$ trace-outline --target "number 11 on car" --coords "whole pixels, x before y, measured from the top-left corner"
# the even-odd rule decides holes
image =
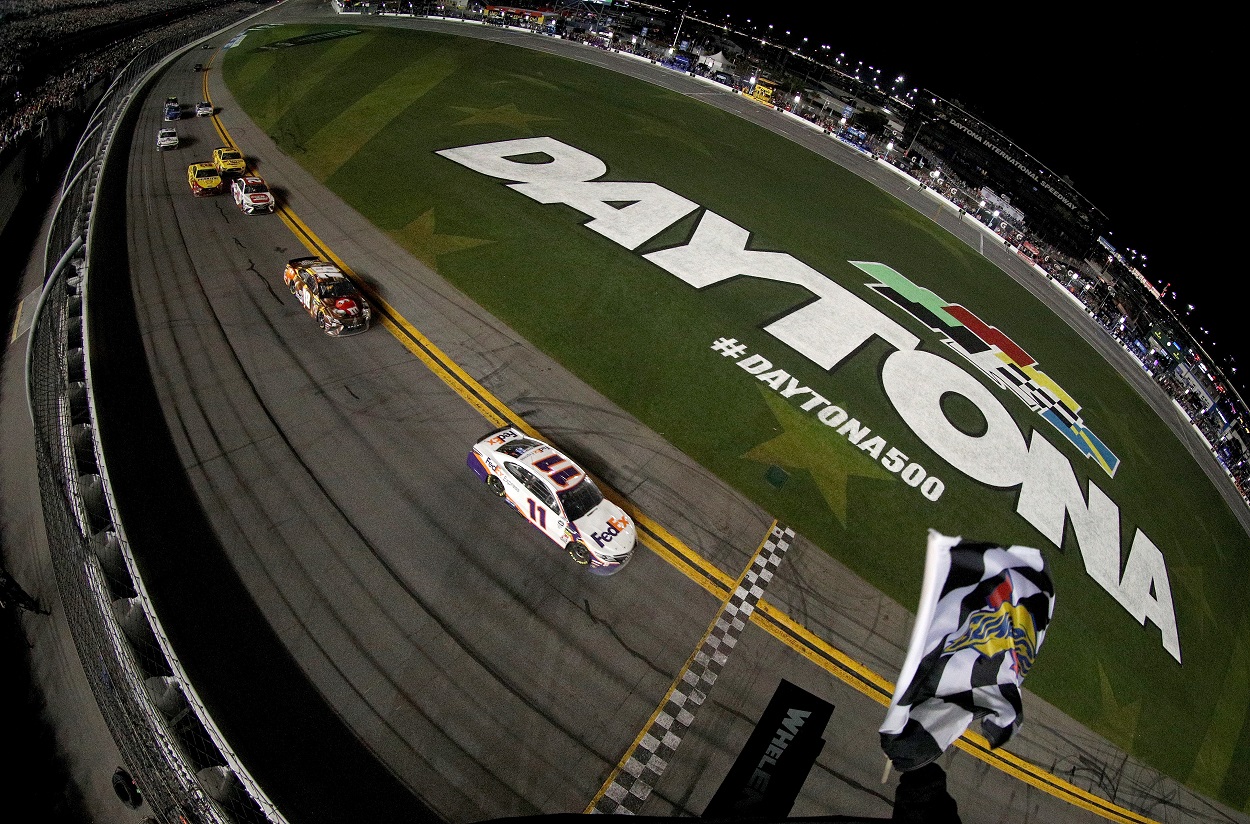
[[[546,509],[538,505],[533,498],[528,499],[529,515],[530,520],[537,523],[540,528],[546,529]]]

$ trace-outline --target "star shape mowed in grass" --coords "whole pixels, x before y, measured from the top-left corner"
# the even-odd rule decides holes
[[[816,418],[797,409],[766,390],[763,394],[765,402],[783,430],[781,434],[752,448],[742,457],[754,462],[806,472],[817,487],[833,515],[845,526],[847,521],[848,481],[852,477],[881,480],[894,480],[894,476],[860,451],[856,446],[834,432]]]
[[[459,251],[494,242],[486,239],[435,233],[434,209],[429,209],[399,230],[395,230],[390,233],[395,240],[415,257],[434,271],[438,271],[437,260],[440,255]]]
[[[540,121],[555,121],[559,119],[540,115],[525,113],[519,110],[515,104],[510,103],[489,109],[457,106],[452,108],[458,111],[464,112],[469,116],[454,125],[500,125],[514,128],[523,133],[532,134],[531,124]]]

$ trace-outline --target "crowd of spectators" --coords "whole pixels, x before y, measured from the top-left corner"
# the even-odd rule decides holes
[[[221,0],[215,3],[201,0],[0,0],[0,155],[38,126],[50,113],[82,105],[83,93],[98,81],[109,79],[142,49],[163,38],[204,28],[217,20],[223,25],[255,9],[255,3],[242,0]],[[100,38],[89,51],[58,55],[57,48],[68,41],[89,42],[91,33],[101,31],[126,31],[119,39]],[[148,19],[161,24],[136,32],[117,26]]]

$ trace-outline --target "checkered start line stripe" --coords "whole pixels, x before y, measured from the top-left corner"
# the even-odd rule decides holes
[[[699,647],[680,672],[646,728],[625,754],[587,809],[587,813],[636,815],[658,782],[694,718],[694,713],[705,700],[754,610],[795,536],[793,530],[774,521],[766,538],[756,551],[733,591],[704,635]]]

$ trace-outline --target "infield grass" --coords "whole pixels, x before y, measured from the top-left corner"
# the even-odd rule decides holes
[[[253,32],[225,58],[224,75],[236,99],[291,157],[452,284],[679,448],[910,609],[917,603],[926,529],[1046,549],[1058,593],[1056,619],[1026,686],[1147,763],[1240,810],[1250,798],[1250,626],[1240,605],[1248,588],[1250,541],[1178,441],[1115,371],[1027,291],[929,220],[849,172],[786,140],[697,100],[582,63],[476,39],[362,26],[357,36],[266,51],[257,47],[315,30],[290,26]],[[912,434],[881,389],[880,368],[891,349],[879,339],[828,374],[761,329],[811,298],[806,290],[745,277],[697,291],[640,256],[689,240],[698,212],[632,252],[582,227],[587,217],[565,205],[542,205],[435,153],[437,149],[541,135],[551,136],[604,160],[609,180],[655,182],[752,231],[751,249],[789,252],[921,336],[923,348],[963,365],[932,333],[864,285],[871,279],[847,261],[878,261],[1003,330],[1082,405],[1083,420],[1123,461],[1114,479],[1082,456],[1035,415],[991,385],[1025,435],[1036,428],[1069,458],[1084,490],[1091,479],[1118,504],[1125,537],[1140,527],[1165,554],[1184,656],[1182,667],[1162,649],[1157,628],[1143,627],[1086,574],[1069,525],[1060,550],[1015,513],[1017,489],[993,489],[965,478]],[[709,348],[720,337],[733,337],[844,409],[946,485],[939,500],[931,501],[867,454]],[[975,433],[981,414],[952,400],[946,415]]]

